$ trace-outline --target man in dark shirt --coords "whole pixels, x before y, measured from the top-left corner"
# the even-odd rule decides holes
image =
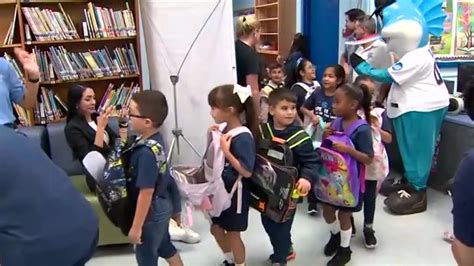
[[[82,266],[90,259],[95,249],[98,238],[98,221],[90,205],[83,196],[74,188],[67,175],[52,162],[41,149],[29,142],[27,138],[4,126],[0,126],[0,160],[2,164],[0,171],[0,266],[63,266],[67,265]]]

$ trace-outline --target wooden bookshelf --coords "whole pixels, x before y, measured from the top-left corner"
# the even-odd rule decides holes
[[[5,45],[0,44],[0,55],[7,53],[14,58],[13,49],[17,47],[32,52],[34,48],[45,52],[51,47],[57,47],[64,46],[68,52],[81,53],[91,50],[103,49],[106,46],[114,58],[113,49],[128,46],[131,44],[135,52],[136,70],[135,74],[124,74],[100,77],[94,77],[69,80],[62,80],[59,78],[49,81],[41,81],[39,86],[52,90],[62,102],[66,103],[68,89],[74,84],[81,84],[93,88],[96,94],[97,104],[98,106],[107,89],[110,84],[114,84],[114,88],[118,88],[122,84],[126,84],[127,88],[130,84],[138,84],[141,91],[142,86],[141,67],[140,35],[139,26],[139,0],[62,0],[0,0],[0,43],[6,36],[10,25],[13,20],[16,5],[18,5],[16,22],[13,40],[13,44]],[[117,11],[127,9],[126,2],[133,14],[136,36],[120,36],[96,38],[84,35],[82,22],[86,21],[84,13],[84,9],[88,9],[88,3],[91,3],[98,7],[103,7]],[[41,9],[49,9],[55,12],[62,12],[58,4],[61,4],[66,14],[70,16],[72,22],[80,37],[73,39],[40,41],[36,39],[30,25],[30,33],[31,37],[28,41],[25,31],[25,25],[29,23],[26,15],[22,9],[24,7],[37,7]],[[32,121],[34,125],[39,121]],[[38,96],[40,99],[41,89]],[[64,117],[58,120],[63,121]]]
[[[275,63],[278,55],[286,57],[289,51],[294,35],[296,32],[296,0],[255,0],[255,13],[262,27],[261,34],[261,47],[257,49],[260,54],[264,59],[266,63]]]

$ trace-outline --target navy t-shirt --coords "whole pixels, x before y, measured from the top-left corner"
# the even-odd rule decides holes
[[[474,248],[474,195],[473,191],[474,185],[474,149],[471,149],[466,153],[457,170],[454,183],[453,192],[453,210],[454,232],[455,237],[465,245]]]
[[[155,188],[154,196],[161,196],[166,197],[168,194],[167,189],[170,177],[168,169],[163,175],[160,171],[159,165],[166,163],[166,154],[164,148],[159,156],[162,161],[158,162],[154,154],[151,149],[145,146],[141,146],[132,150],[129,158],[129,170],[132,176],[132,181],[129,186],[130,198],[135,202],[138,198],[140,189]],[[163,147],[162,139],[158,132],[149,138],[155,140]]]
[[[231,142],[230,151],[236,158],[240,163],[243,168],[252,173],[255,165],[256,156],[256,152],[255,143],[253,137],[248,133],[242,133],[232,138]],[[227,191],[230,192],[233,186],[239,175],[238,171],[226,160],[224,169],[222,174],[222,178],[224,182]],[[248,187],[248,181],[245,177],[242,180],[243,189],[242,202],[242,211],[248,211],[249,202],[248,201],[250,197]],[[234,206],[235,201],[233,199],[233,203]],[[237,195],[235,193],[233,198]]]
[[[304,105],[305,109],[313,110],[314,114],[322,118],[325,123],[332,122],[336,118],[332,110],[332,107],[334,96],[327,96],[322,88],[315,90],[305,102]]]
[[[52,162],[42,150],[31,142],[24,136],[4,126],[0,126],[0,160],[3,164],[0,168],[0,265],[5,266],[30,266],[73,265],[90,250],[97,236],[98,228],[98,220],[90,204],[78,190],[74,187],[66,173]]]

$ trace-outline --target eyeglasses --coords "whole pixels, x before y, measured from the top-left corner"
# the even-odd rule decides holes
[[[149,117],[144,116],[131,114],[130,111],[128,115],[130,117],[140,118],[138,119],[145,119]]]

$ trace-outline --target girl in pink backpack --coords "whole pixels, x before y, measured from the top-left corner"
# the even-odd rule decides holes
[[[245,247],[240,234],[246,230],[248,223],[249,203],[250,195],[248,187],[249,185],[247,178],[250,178],[253,172],[256,158],[255,133],[258,132],[258,119],[253,100],[251,96],[251,90],[249,86],[245,87],[238,85],[225,85],[214,88],[208,95],[208,102],[211,108],[211,115],[217,124],[221,124],[226,123],[226,127],[222,131],[223,134],[220,141],[221,148],[225,156],[225,165],[222,174],[222,178],[226,190],[230,193],[235,185],[241,186],[241,193],[234,193],[231,202],[231,206],[220,214],[220,216],[212,218],[211,232],[215,238],[219,246],[224,253],[225,259],[222,265],[232,265],[241,266],[245,265]],[[246,127],[251,130],[233,137],[230,131],[238,129],[243,126],[240,117],[245,111]],[[218,130],[218,126],[213,126],[210,130]]]
[[[370,94],[366,91],[348,84],[344,84],[337,89],[334,99],[333,106],[334,114],[338,117],[331,125],[326,132],[326,136],[331,139],[330,135],[338,136],[343,132],[350,140],[351,144],[350,146],[337,141],[331,143],[332,149],[345,156],[347,155],[356,161],[356,167],[358,174],[365,170],[365,166],[372,164],[374,154],[372,140],[372,134],[370,125],[371,119],[363,120],[358,116],[358,110],[363,108],[366,117],[370,117]],[[350,242],[352,233],[351,218],[353,212],[358,212],[362,209],[364,186],[363,180],[356,180],[362,185],[350,187],[351,195],[357,196],[357,201],[349,207],[342,207],[326,202],[323,205],[323,216],[330,229],[331,237],[324,249],[325,256],[335,256],[326,264],[329,266],[338,266],[347,264],[351,258]],[[358,187],[358,191],[353,190]]]
[[[364,203],[364,228],[365,248],[372,249],[378,246],[373,226],[378,188],[378,184],[382,182],[387,176],[389,172],[389,163],[387,153],[385,149],[384,143],[392,143],[392,133],[391,124],[385,112],[385,108],[379,108],[372,106],[370,114],[374,154],[373,162],[367,167],[365,184]],[[355,86],[359,87],[363,90],[369,92],[373,100],[376,86],[372,79],[366,76],[358,76],[355,82]]]

